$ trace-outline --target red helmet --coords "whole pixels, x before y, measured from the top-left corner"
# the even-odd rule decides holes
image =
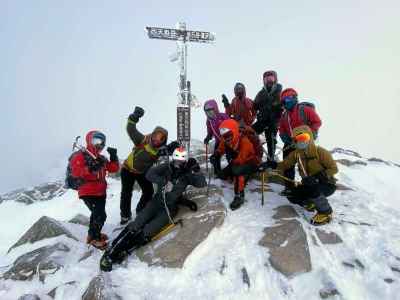
[[[292,97],[297,98],[298,94],[297,93],[293,88],[288,88],[286,89],[281,92],[281,95],[280,98],[282,102],[286,97]]]

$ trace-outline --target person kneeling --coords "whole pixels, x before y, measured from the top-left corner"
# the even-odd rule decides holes
[[[292,193],[288,196],[288,200],[293,203],[300,205],[309,211],[318,211],[311,220],[311,224],[316,225],[322,225],[330,222],[332,218],[332,209],[327,199],[327,197],[333,194],[336,189],[336,180],[334,176],[338,171],[337,165],[330,152],[323,148],[314,144],[312,132],[308,126],[304,125],[293,129],[293,139],[295,142],[296,150],[290,153],[282,162],[278,163],[269,161],[260,165],[260,172],[268,168],[276,169],[281,173],[293,167],[298,163],[299,172],[302,179],[302,184],[294,188]]]
[[[203,174],[200,173],[200,167],[197,161],[193,158],[188,159],[188,153],[184,148],[180,147],[173,152],[172,162],[163,164],[150,168],[145,177],[151,182],[157,184],[158,190],[154,197],[136,217],[134,221],[130,222],[112,243],[110,248],[106,250],[100,262],[100,269],[103,271],[112,271],[112,263],[119,263],[123,261],[125,257],[135,250],[151,241],[165,227],[170,224],[175,224],[173,218],[178,214],[178,204],[183,203],[185,205],[192,201],[183,199],[183,194],[189,185],[199,188],[206,186],[206,180]],[[197,209],[195,203],[192,203],[192,208]]]

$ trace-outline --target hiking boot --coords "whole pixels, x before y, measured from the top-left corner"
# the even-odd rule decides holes
[[[332,213],[321,213],[317,212],[317,214],[311,219],[310,223],[315,226],[324,225],[330,222],[332,218]]]
[[[314,212],[316,208],[314,203],[311,203],[310,201],[310,203],[303,205],[303,208],[309,212]]]
[[[105,241],[107,241],[109,239],[108,235],[104,234],[106,233],[101,233],[100,236],[100,240]],[[92,244],[90,243],[95,239],[93,238],[92,238],[89,234],[86,239],[86,243],[88,244]]]
[[[232,211],[238,209],[244,202],[244,197],[242,197],[237,194],[236,194],[233,201],[231,202],[230,207]]]
[[[121,217],[120,225],[125,225],[130,221],[132,220],[132,217]]]
[[[93,240],[95,239],[91,240],[89,244],[94,247],[100,250],[105,250],[108,244],[106,240]]]
[[[112,266],[113,262],[111,258],[107,252],[101,257],[100,262],[100,270],[105,272],[109,272],[112,271]]]

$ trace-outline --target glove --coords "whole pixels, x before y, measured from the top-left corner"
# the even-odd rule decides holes
[[[105,160],[100,157],[99,157],[95,159],[90,159],[88,162],[88,167],[89,171],[93,173],[97,172],[103,168],[105,164]]]
[[[110,157],[110,161],[115,162],[117,162],[118,161],[117,150],[118,149],[114,148],[109,147],[105,150],[109,153]]]
[[[259,167],[258,168],[259,171],[262,172],[266,170],[267,169],[276,169],[278,164],[276,161],[269,161],[261,163]]]
[[[215,165],[220,157],[218,154],[215,154],[211,155],[209,159],[211,164],[214,165]]]
[[[133,122],[137,123],[142,116],[144,115],[144,111],[142,107],[136,106],[133,113],[129,116],[129,120],[133,121]]]
[[[312,131],[314,141],[317,140],[318,136],[318,131]]]
[[[157,151],[158,156],[168,156],[169,154],[168,147],[166,146],[162,146],[164,147],[159,148],[158,153]]]
[[[207,135],[206,138],[205,138],[203,143],[206,145],[208,145],[210,141],[212,138],[211,136]]]
[[[229,147],[226,147],[226,157],[228,161],[230,161],[236,159],[239,154],[239,152],[234,150]]]
[[[173,141],[167,145],[168,154],[171,155],[173,154],[171,153],[173,153],[175,149],[180,147],[180,143],[177,141]]]
[[[316,177],[318,179],[319,183],[328,183],[329,181],[329,179],[325,171],[322,171],[318,173],[313,176]]]
[[[229,107],[230,103],[229,105],[229,101],[225,94],[222,94],[222,103],[223,103],[225,108]]]
[[[187,169],[190,170],[194,172],[198,172],[200,171],[200,167],[197,161],[193,158],[189,158],[188,162],[186,164]]]
[[[302,179],[302,183],[303,185],[312,187],[313,186],[318,185],[319,181],[318,180],[315,176],[307,176]]]

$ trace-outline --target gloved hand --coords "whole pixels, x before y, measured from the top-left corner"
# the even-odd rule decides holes
[[[207,135],[203,142],[205,145],[208,145],[210,141],[212,138],[212,136]]]
[[[90,172],[95,173],[93,172],[98,172],[100,170],[104,167],[105,163],[104,159],[101,157],[97,157],[99,158],[93,159],[93,158],[87,161],[88,168]]]
[[[214,165],[215,165],[220,157],[218,154],[215,154],[211,155],[209,159],[211,164]]]
[[[190,157],[186,164],[186,168],[191,171],[195,172],[199,172],[200,170],[200,166],[196,160],[197,159],[191,158]]]
[[[109,147],[105,150],[109,153],[110,157],[110,161],[115,162],[117,162],[118,161],[117,150],[116,148]]]
[[[133,122],[137,123],[139,120],[144,114],[144,109],[138,106],[136,106],[133,113],[129,116],[129,120],[133,121]]]
[[[173,155],[171,154],[173,153],[175,149],[180,147],[180,143],[177,141],[173,141],[167,145],[168,153],[169,155]]]
[[[307,176],[302,179],[302,183],[303,185],[312,187],[313,186],[318,185],[319,181],[318,180],[315,176]]]
[[[267,169],[276,169],[278,164],[276,161],[267,161],[262,163],[261,163],[259,167],[258,168],[259,171],[262,172],[266,170]]]
[[[157,154],[159,156],[168,156],[169,154],[168,148],[167,146],[163,146],[159,148]]]
[[[225,94],[222,94],[222,103],[223,103],[225,108],[229,107],[230,103],[229,105],[229,101]]]
[[[226,156],[227,160],[230,161],[236,159],[239,154],[239,152],[234,150],[229,147],[226,146],[225,148]]]
[[[317,178],[320,184],[321,183],[327,183],[329,181],[328,176],[324,170],[314,175],[313,176]]]

